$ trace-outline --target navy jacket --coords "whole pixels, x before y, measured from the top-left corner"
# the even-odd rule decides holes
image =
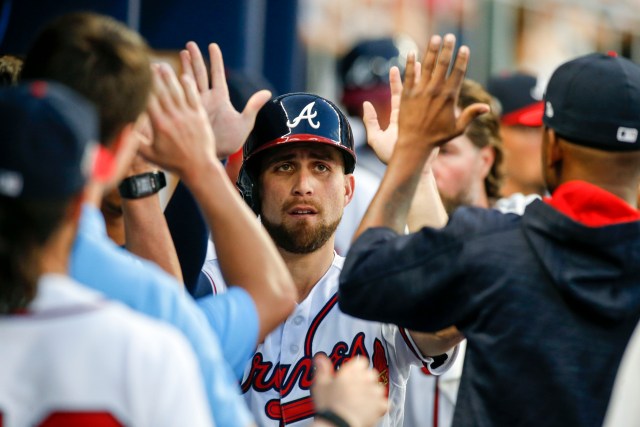
[[[461,208],[456,211],[445,228],[440,230],[426,228],[414,234],[401,236],[386,228],[369,229],[350,248],[340,279],[339,304],[343,312],[366,319],[393,323],[412,329],[429,332],[456,325],[469,340],[453,426],[601,426],[617,369],[626,345],[640,317],[640,221],[601,227],[585,227],[539,200],[529,206],[522,217],[492,210]]]

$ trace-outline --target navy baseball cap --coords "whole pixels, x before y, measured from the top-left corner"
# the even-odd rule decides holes
[[[37,200],[57,200],[76,194],[82,189],[95,167],[98,130],[98,118],[96,110],[91,103],[67,87],[57,83],[42,81],[34,81],[16,86],[0,89],[0,127],[2,131],[0,142],[0,195],[11,198]]]
[[[543,89],[541,89],[537,78],[532,75],[520,72],[508,73],[492,76],[487,83],[487,91],[498,100],[501,107],[501,123],[508,126],[519,125],[530,127],[541,127],[543,124],[542,115],[543,117],[544,104],[542,101]]]
[[[613,54],[604,54],[594,53],[579,57],[563,64],[555,70],[549,82],[544,100],[545,104],[544,125],[555,130],[557,134],[577,144],[610,151],[619,151],[640,150],[639,132],[640,128],[640,67],[631,61]]]
[[[417,52],[418,48],[416,43],[409,37],[404,35],[363,40],[355,44],[350,51],[338,61],[338,73],[343,86],[343,95],[342,102],[344,106],[361,108],[363,101],[375,99],[387,102],[390,96],[389,79],[389,73],[392,66],[398,66],[402,74],[405,68],[407,55],[411,52]]]

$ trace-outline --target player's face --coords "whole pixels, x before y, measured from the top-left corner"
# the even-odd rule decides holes
[[[540,154],[542,139],[542,127],[508,126],[501,126],[501,134],[504,146],[504,155],[505,175],[514,190],[526,193],[536,192],[540,189],[544,187],[541,164],[540,163]]]
[[[271,150],[262,162],[262,171],[260,176],[261,220],[278,247],[292,253],[310,253],[325,245],[328,241],[333,242],[333,237],[343,213],[344,208],[352,198],[354,186],[353,174],[345,175],[343,157],[338,149],[327,145],[314,143],[310,144],[296,143]]]
[[[432,166],[433,171],[441,198],[446,210],[450,215],[458,206],[482,206],[486,201],[484,182],[493,162],[492,148],[487,147],[480,149],[471,142],[467,136],[461,135],[442,146]]]

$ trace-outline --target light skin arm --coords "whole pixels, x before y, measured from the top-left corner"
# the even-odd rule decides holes
[[[141,257],[155,262],[167,272],[175,277],[181,283],[183,282],[182,271],[161,205],[158,193],[139,199],[130,199],[122,198],[122,206],[127,250]],[[128,176],[154,171],[158,168],[146,162],[139,154],[133,163]]]
[[[121,198],[123,216],[125,243],[127,250],[141,257],[154,262],[167,272],[175,277],[181,284],[183,281],[182,272],[175,248],[161,206],[158,193],[139,199],[129,199]],[[138,120],[135,127],[133,137],[140,138],[140,144],[148,145],[153,137],[150,124],[147,115],[143,114]],[[138,154],[133,161],[128,174],[130,176],[154,171],[158,168],[147,162]]]
[[[312,387],[312,394],[316,411],[330,410],[341,417],[352,427],[372,427],[388,409],[388,404],[384,387],[378,382],[378,373],[375,369],[371,369],[366,358],[359,358],[353,359],[341,366],[339,370],[335,372],[330,360],[325,356],[319,353],[314,359],[316,370],[314,381]],[[333,424],[318,418],[313,424],[314,427],[335,427]]]
[[[257,308],[260,321],[260,340],[287,317],[294,308],[297,295],[291,276],[271,239],[242,199],[234,185],[229,181],[223,166],[218,160],[216,154],[216,140],[193,78],[187,74],[183,75],[180,84],[169,66],[162,64],[154,69],[154,91],[149,104],[149,113],[155,134],[154,145],[144,147],[144,155],[150,161],[178,174],[198,202],[212,232],[219,257],[220,266],[227,282],[241,286],[251,295]]]
[[[465,45],[460,48],[450,76],[447,76],[447,69],[452,60],[455,43],[455,37],[449,33],[444,39],[444,44],[439,36],[434,36],[430,41],[420,77],[416,82],[414,67],[415,57],[410,55],[407,63],[405,84],[402,92],[398,139],[379,189],[356,232],[356,237],[370,227],[388,227],[402,234],[407,220],[408,213],[425,163],[436,147],[461,134],[475,116],[489,111],[489,106],[482,104],[474,104],[464,109],[458,118],[456,117],[455,108],[468,61],[469,51]],[[442,53],[438,53],[442,44]]]
[[[372,147],[378,158],[385,164],[389,162],[398,138],[398,123],[403,85],[398,67],[393,66],[390,71],[389,77],[391,94],[391,110],[388,127],[384,131],[380,128],[376,111],[372,104],[366,101],[363,105],[363,120],[367,133],[368,144]],[[426,226],[441,228],[446,224],[448,217],[440,198],[434,176],[431,170],[431,165],[439,151],[437,147],[430,155],[423,168],[413,200],[407,218],[407,225],[410,232],[414,232]],[[420,63],[416,62],[414,67],[416,80],[420,80]]]

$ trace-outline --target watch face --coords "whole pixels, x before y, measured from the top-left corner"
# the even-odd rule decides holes
[[[152,193],[153,191],[151,180],[147,177],[146,179],[137,180],[136,183],[136,187],[137,193],[141,194],[145,194]]]

